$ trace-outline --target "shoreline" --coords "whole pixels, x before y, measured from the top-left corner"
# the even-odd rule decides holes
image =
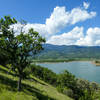
[[[100,61],[92,61],[92,63],[96,65],[96,66],[100,66]]]
[[[72,59],[62,60],[58,60],[51,59],[47,60],[35,60],[32,62],[37,63],[55,63],[68,62],[81,61],[88,61],[93,62],[93,60],[89,59]]]
[[[76,62],[81,61],[90,62],[95,65],[98,66],[100,66],[100,61],[99,63],[95,62],[99,60],[87,59],[73,59],[61,60],[56,60],[50,59],[48,60],[35,60],[31,63],[60,63],[73,62],[78,61]]]

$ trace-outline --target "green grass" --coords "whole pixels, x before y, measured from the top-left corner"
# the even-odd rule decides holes
[[[15,73],[11,72],[8,74],[7,75],[8,70],[9,69],[7,69],[2,66],[0,66],[0,100],[73,100],[67,96],[64,95],[60,93],[52,86],[48,84],[41,80],[37,79],[37,78],[30,75],[30,79],[26,79],[22,81],[22,91],[20,92],[17,91],[17,83],[18,77],[13,74]]]

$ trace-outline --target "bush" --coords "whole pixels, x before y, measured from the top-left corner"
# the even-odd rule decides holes
[[[56,83],[57,79],[57,77],[56,73],[55,73],[47,68],[42,67],[38,65],[31,65],[31,67],[30,67],[32,72],[31,73],[36,77],[43,80],[44,81],[51,84],[55,86],[57,85],[57,81]]]
[[[72,98],[73,98],[74,95],[72,90],[67,88],[64,88],[63,91],[64,94]]]
[[[84,95],[79,98],[79,100],[95,100],[94,95],[89,93],[88,89],[87,91],[86,89],[84,92]]]
[[[54,86],[56,86],[57,90],[62,93],[68,96],[72,97],[76,100],[97,100],[94,98],[99,98],[100,96],[97,94],[95,93],[99,93],[97,92],[99,88],[100,89],[100,87],[97,85],[99,84],[94,83],[90,83],[89,81],[81,79],[77,79],[76,77],[66,70],[59,74],[58,75],[53,72],[47,68],[42,67],[38,65],[31,65],[31,70],[30,70],[32,74],[36,77],[41,79],[46,82],[53,85]]]
[[[58,92],[63,93],[63,87],[60,85],[59,85],[56,87]]]
[[[66,70],[64,72],[58,75],[57,80],[58,85],[57,89],[58,91],[63,93],[71,97],[72,97],[76,100],[95,100],[95,96],[94,95],[95,93],[98,89],[98,85],[94,83],[89,84],[91,83],[90,82],[86,80],[80,79],[76,79],[75,76],[70,73]]]
[[[59,84],[63,87],[67,87],[73,89],[74,89],[75,83],[76,85],[76,80],[75,76],[70,73],[69,73],[66,69],[63,73],[59,74],[57,80],[58,84]]]

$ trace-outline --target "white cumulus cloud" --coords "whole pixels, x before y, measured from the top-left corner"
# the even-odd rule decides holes
[[[86,33],[86,36],[85,37],[78,40],[76,44],[79,45],[83,45],[94,46],[98,46],[96,45],[100,46],[100,27],[95,27],[93,28],[89,28]]]
[[[84,37],[83,32],[83,27],[74,27],[76,28],[72,28],[74,29],[70,31],[71,32],[60,34],[62,35],[55,35],[50,38],[47,42],[47,43],[59,45],[76,45],[77,40]]]
[[[61,31],[61,30],[69,25],[72,25],[82,21],[84,21],[88,19],[90,19],[96,16],[96,12],[90,11],[92,12],[88,12],[86,9],[82,9],[81,7],[74,8],[70,11],[67,11],[65,7],[60,7],[58,6],[54,8],[53,12],[52,12],[50,17],[46,19],[45,24],[41,24],[35,23],[31,24],[29,23],[24,26],[24,31],[26,32],[29,30],[27,29],[34,28],[34,30],[39,32],[42,36],[46,37],[47,39],[53,35],[58,34],[56,33]],[[18,24],[13,25],[16,31],[17,29],[19,30],[20,25],[21,27],[20,23],[16,23]]]
[[[84,2],[83,1],[83,5],[85,9],[88,9],[90,5],[90,3]]]
[[[100,45],[100,28],[98,27],[93,28],[89,28],[86,32],[86,35],[84,35],[84,29],[83,27],[79,27],[77,26],[71,30],[72,31],[66,33],[66,32],[59,35],[56,34],[59,32],[61,32],[61,30],[70,25],[76,24],[76,23],[84,21],[88,19],[90,19],[96,16],[96,12],[92,11],[89,11],[87,10],[90,4],[85,2],[83,2],[83,7],[78,7],[74,8],[71,10],[70,11],[66,10],[66,7],[62,6],[64,7],[58,7],[60,6],[55,7],[49,18],[47,18],[44,24],[36,23],[28,23],[23,27],[23,31],[26,32],[28,32],[29,29],[32,28],[36,31],[40,33],[40,35],[41,35],[47,39],[47,43],[55,44],[60,45],[89,45],[87,46],[96,45]],[[10,26],[12,29],[13,27],[16,34],[19,34],[22,26],[20,23],[18,23],[13,25]]]
[[[69,16],[70,20],[69,23],[72,24],[76,24],[77,22],[84,21],[88,19],[90,19],[94,17],[95,15],[96,17],[96,12],[91,12],[89,13],[85,10],[83,10],[79,8],[74,8],[71,12]]]
[[[47,43],[59,45],[76,45],[91,46],[100,46],[100,27],[88,28],[87,32],[86,30],[86,35],[84,35],[84,28],[82,27],[76,27],[74,28],[70,31],[71,32],[60,34],[62,35],[55,35],[50,38],[47,42]]]

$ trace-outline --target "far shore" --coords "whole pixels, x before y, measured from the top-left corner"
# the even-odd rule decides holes
[[[100,66],[100,60],[95,59],[97,60],[93,59],[44,59],[42,60],[33,60],[33,63],[55,63],[68,62],[81,61],[88,61],[96,65],[96,66]]]
[[[91,62],[97,66],[100,66],[100,60],[96,60]]]
[[[33,60],[33,62],[38,63],[54,63],[67,62],[80,61],[89,61],[93,62],[93,60],[91,59],[44,59],[42,60]]]

